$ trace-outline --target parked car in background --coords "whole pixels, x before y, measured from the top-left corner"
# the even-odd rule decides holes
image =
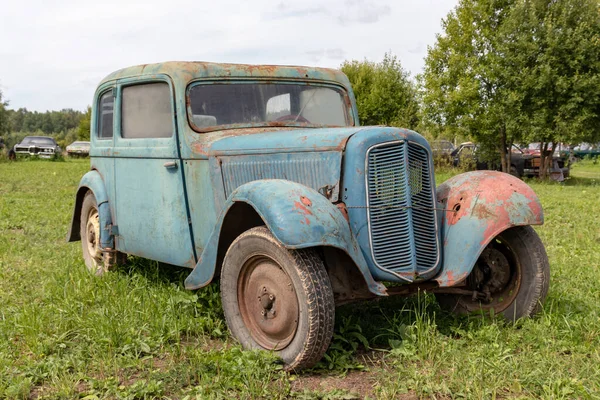
[[[600,143],[594,144],[585,143],[581,143],[572,149],[571,154],[576,160],[579,160],[587,157],[594,158],[600,157]]]
[[[455,167],[462,166],[470,166],[474,169],[479,170],[501,170],[501,164],[500,157],[495,161],[489,161],[480,155],[479,146],[472,142],[466,142],[460,144],[458,148],[452,153],[452,162]],[[514,144],[511,151],[511,163],[510,174],[520,178],[525,177],[538,177],[541,163],[541,158],[539,150],[531,149],[522,149]],[[570,175],[570,167],[566,158],[561,156],[555,155],[553,158],[553,164],[549,172],[551,176],[557,180],[562,180]]]
[[[513,176],[494,171],[475,171],[455,176],[436,188],[431,149],[427,141],[414,131],[392,127],[359,125],[358,112],[349,80],[342,72],[330,69],[289,66],[265,66],[192,62],[170,62],[129,67],[110,74],[97,86],[92,107],[90,170],[84,175],[75,194],[75,205],[68,240],[81,242],[83,260],[90,271],[99,275],[110,269],[127,253],[192,270],[184,282],[187,289],[199,289],[219,278],[224,315],[231,333],[245,348],[267,350],[279,355],[288,371],[314,366],[328,349],[333,333],[336,305],[392,295],[406,295],[427,289],[437,295],[441,306],[452,312],[500,314],[511,320],[532,315],[539,310],[548,290],[550,270],[543,244],[531,226],[544,223],[541,202],[529,186]],[[388,288],[383,282],[397,283]]]
[[[66,147],[66,151],[69,157],[85,157],[89,156],[90,146],[90,141],[75,141]]]
[[[61,154],[61,149],[52,137],[40,136],[27,136],[19,143],[14,146],[13,149],[17,157],[22,156],[31,156],[43,158],[51,158]]]
[[[447,140],[437,140],[432,142],[431,146],[433,155],[434,161],[444,163],[449,163],[452,159],[451,155],[455,148],[454,144]]]

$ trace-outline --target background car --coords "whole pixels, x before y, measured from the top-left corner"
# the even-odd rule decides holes
[[[462,166],[477,170],[501,170],[501,163],[498,155],[498,160],[489,161],[489,157],[483,157],[479,146],[472,142],[466,142],[460,144],[458,148],[451,154],[453,166],[457,167]],[[535,148],[530,147],[523,149],[513,144],[511,151],[511,164],[510,173],[520,178],[525,177],[538,177],[541,163],[541,158],[539,150],[535,151]],[[558,156],[557,153],[553,157],[553,162],[549,172],[552,178],[560,181],[570,175],[570,167],[565,157]]]
[[[51,158],[61,154],[61,149],[53,138],[44,136],[27,136],[19,143],[14,146],[13,149],[17,156],[36,156],[42,158]]]
[[[90,146],[90,141],[75,141],[66,147],[66,151],[69,157],[85,157],[89,156]]]
[[[581,143],[573,148],[571,154],[574,158],[578,160],[587,157],[595,158],[600,157],[600,143],[594,144],[585,143]]]

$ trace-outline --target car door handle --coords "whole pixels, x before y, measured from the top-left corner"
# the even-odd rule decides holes
[[[164,162],[163,166],[168,169],[176,169],[178,166],[177,162],[175,161]]]

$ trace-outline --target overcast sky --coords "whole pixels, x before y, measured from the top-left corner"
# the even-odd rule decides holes
[[[305,0],[301,1],[263,0],[221,0],[119,1],[56,0],[46,1],[14,0],[2,3],[0,14],[0,87],[13,110],[20,107],[40,111],[70,108],[82,110],[90,103],[96,84],[110,72],[126,66],[172,60],[183,60],[263,64],[283,64],[337,67],[345,60],[358,59],[381,60],[386,51],[397,55],[405,68],[414,75],[421,71],[428,46],[434,43],[436,33],[441,32],[441,19],[456,6],[458,0]]]

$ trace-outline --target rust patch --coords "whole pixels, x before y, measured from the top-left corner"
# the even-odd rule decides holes
[[[312,203],[310,199],[304,196],[301,196],[301,200],[303,204],[309,207],[312,206]]]
[[[200,154],[201,155],[208,156],[208,155],[210,148],[209,146],[205,146],[205,145],[199,142],[193,142],[191,145],[192,150],[196,153]]]
[[[346,205],[342,202],[335,204],[342,214],[347,222],[349,222],[349,217]]]

